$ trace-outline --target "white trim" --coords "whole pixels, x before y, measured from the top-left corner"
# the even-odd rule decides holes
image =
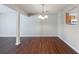
[[[20,37],[57,37],[57,35],[20,35]],[[16,37],[16,35],[0,35],[0,37]]]
[[[0,37],[16,37],[16,35],[0,35]]]
[[[20,14],[19,11],[17,16],[16,23],[16,45],[19,45],[20,43]]]
[[[19,45],[20,43],[21,42],[17,42],[16,45]]]
[[[57,37],[57,35],[21,35],[21,37]]]
[[[78,53],[79,53],[79,51],[74,47],[66,41],[62,39],[64,39],[64,38],[58,35],[59,38],[68,45],[74,50]]]

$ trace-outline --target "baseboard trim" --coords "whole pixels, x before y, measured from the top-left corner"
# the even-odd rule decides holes
[[[0,37],[16,37],[16,35],[0,35]]]
[[[58,35],[59,38],[68,45],[74,50],[78,53],[79,53],[79,51],[74,47],[70,44],[64,40],[63,41],[64,37],[63,39],[62,37]]]
[[[20,35],[20,37],[57,37],[57,35]],[[0,35],[0,37],[17,37],[14,35]]]
[[[22,35],[19,37],[57,37],[57,35]]]

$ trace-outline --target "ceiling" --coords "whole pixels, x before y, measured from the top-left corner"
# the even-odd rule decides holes
[[[21,4],[23,5],[19,4],[18,6],[22,8],[22,10],[23,8],[25,12],[26,11],[28,13],[41,13],[42,11],[42,5],[40,4]],[[47,9],[49,13],[56,13],[64,9],[67,5],[57,4],[46,4],[45,7],[46,11]]]
[[[23,9],[26,13],[31,14],[31,13],[34,14],[40,14],[42,11],[42,5],[40,4],[18,4],[19,7]],[[60,12],[61,11],[69,5],[66,4],[45,4],[45,10],[47,10],[49,14],[56,13]]]
[[[4,13],[15,12],[14,10],[3,5],[0,5],[0,13]]]
[[[3,11],[4,12],[10,12],[8,11],[12,12],[13,11],[9,9],[11,8],[15,10],[23,13],[28,15],[39,14],[42,12],[42,5],[40,4],[6,4],[5,6],[9,7],[10,8],[0,7],[0,9],[1,13]],[[50,14],[57,13],[64,10],[64,8],[65,8],[70,5],[67,4],[45,4],[45,10],[49,11],[46,13]],[[1,11],[1,10],[2,10],[2,11]]]

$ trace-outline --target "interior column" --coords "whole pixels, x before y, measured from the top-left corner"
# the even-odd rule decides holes
[[[16,45],[19,45],[20,43],[20,13],[17,14],[16,25]]]

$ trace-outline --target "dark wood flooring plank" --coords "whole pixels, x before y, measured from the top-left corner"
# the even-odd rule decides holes
[[[65,43],[60,39],[57,37],[25,37],[21,38],[21,44],[17,46],[15,44],[15,39],[17,38],[8,37],[2,38],[4,37],[0,37],[0,53],[5,54],[77,54],[77,52],[76,52]]]

